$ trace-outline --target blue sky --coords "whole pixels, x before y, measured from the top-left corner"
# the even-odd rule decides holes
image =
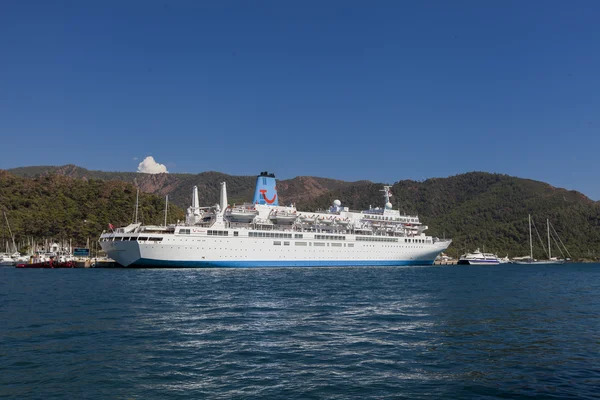
[[[0,6],[0,136],[3,150],[0,167],[75,164],[86,168],[113,171],[135,171],[140,161],[150,154],[172,173],[214,170],[237,175],[252,175],[267,169],[281,178],[310,175],[353,181],[363,179],[381,182],[448,176],[471,171],[495,172],[544,181],[559,187],[577,190],[600,201],[600,1],[384,1],[370,2],[336,1],[227,1],[117,1],[88,2],[59,1],[4,1]]]

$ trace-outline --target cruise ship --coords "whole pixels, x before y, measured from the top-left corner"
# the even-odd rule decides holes
[[[191,205],[187,210],[185,222],[160,226],[137,223],[103,232],[99,240],[102,248],[110,258],[125,267],[284,267],[320,266],[379,266],[430,265],[441,252],[447,249],[452,240],[425,236],[426,226],[421,224],[418,216],[404,215],[392,208],[390,186],[382,187],[382,206],[362,211],[352,211],[336,199],[329,209],[312,212],[298,211],[294,205],[279,205],[275,175],[264,172],[257,177],[253,202],[241,205],[228,205],[226,182],[221,182],[220,203],[207,207],[200,207],[197,187],[193,188]]]

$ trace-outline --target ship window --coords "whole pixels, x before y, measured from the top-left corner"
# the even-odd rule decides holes
[[[354,244],[352,243],[348,243],[348,247],[354,247]]]
[[[281,241],[274,241],[273,244],[276,245],[281,245]]]
[[[146,237],[140,237],[139,236],[138,241],[146,241],[149,239]]]
[[[289,241],[285,241],[283,244],[286,246],[289,246],[290,242]]]
[[[238,231],[234,231],[233,235],[236,237],[240,234],[239,233]]]
[[[320,242],[316,242],[312,245],[320,247],[325,247],[325,243]]]
[[[295,245],[298,246],[307,246],[307,243],[305,242],[295,242]]]
[[[303,234],[295,234],[295,238],[297,239],[301,239],[303,238]]]
[[[342,247],[342,243],[331,243],[331,246],[334,247]]]

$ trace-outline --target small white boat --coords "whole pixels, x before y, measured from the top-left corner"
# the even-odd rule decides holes
[[[507,255],[503,258],[499,258],[500,265],[501,264],[505,264],[513,262],[509,259],[508,255]]]
[[[16,265],[16,262],[15,261],[10,255],[6,254],[0,254],[0,266],[12,266]]]
[[[477,248],[476,251],[472,253],[468,253],[463,255],[459,258],[458,264],[465,265],[496,265],[501,264],[497,256],[493,254],[489,253],[483,253]]]

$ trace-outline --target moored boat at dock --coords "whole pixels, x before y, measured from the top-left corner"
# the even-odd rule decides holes
[[[489,253],[483,253],[477,248],[476,251],[472,253],[467,253],[462,255],[459,259],[458,264],[461,265],[496,265],[500,264],[500,260],[495,254]]]
[[[552,257],[551,248],[551,244],[550,223],[547,219],[547,234],[548,246],[547,253],[548,259],[535,259],[533,255],[532,223],[531,215],[529,215],[529,235],[530,255],[525,257],[521,257],[517,259],[513,263],[523,265],[551,265],[564,264],[566,259],[559,259],[556,257]],[[567,250],[563,243],[563,247],[568,255],[568,250]],[[539,238],[539,234],[536,227],[536,232]],[[557,238],[559,236],[556,234]],[[544,248],[545,252],[547,250]]]
[[[51,269],[58,268],[76,268],[78,264],[74,261],[59,261],[51,260],[47,261],[32,263],[20,263],[16,265],[16,268],[53,268]]]

